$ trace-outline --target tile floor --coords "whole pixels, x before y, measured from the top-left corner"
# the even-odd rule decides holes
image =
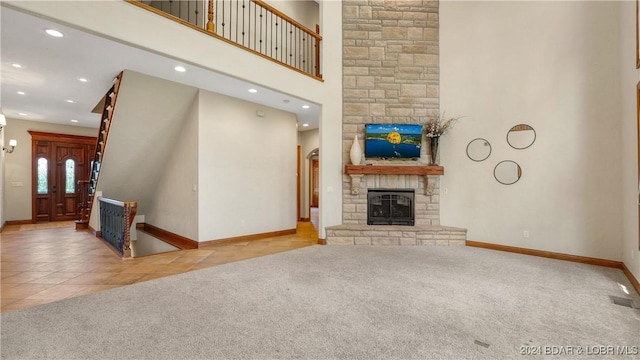
[[[1,312],[5,312],[83,295],[153,279],[223,264],[309,246],[317,243],[317,233],[311,222],[298,223],[298,234],[210,247],[204,249],[185,250],[125,260],[121,259],[101,241],[86,231],[76,231],[73,222],[52,223],[6,226],[0,236],[0,296]]]

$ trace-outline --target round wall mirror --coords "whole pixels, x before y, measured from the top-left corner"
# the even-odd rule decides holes
[[[469,142],[467,146],[466,151],[468,156],[471,160],[479,162],[485,160],[490,156],[491,152],[491,146],[489,142],[485,139],[481,138],[477,138]]]
[[[531,146],[534,142],[536,138],[536,133],[534,129],[530,126],[525,124],[518,124],[510,129],[507,135],[507,141],[512,148],[519,149],[525,149]]]
[[[497,164],[494,170],[494,176],[499,183],[506,185],[510,185],[516,183],[520,178],[522,174],[522,171],[520,167],[516,162],[510,160],[506,160]]]

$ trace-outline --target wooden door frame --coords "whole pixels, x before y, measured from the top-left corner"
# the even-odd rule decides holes
[[[28,130],[28,132],[31,136],[32,140],[31,161],[32,177],[31,191],[32,219],[31,218],[32,223],[37,223],[37,214],[36,207],[37,193],[36,189],[37,185],[37,170],[36,147],[37,142],[39,141],[60,142],[95,146],[98,137],[94,137],[66,134],[43,132]],[[87,161],[92,157],[87,154]]]
[[[312,157],[309,157],[309,189],[308,193],[309,197],[308,208],[309,216],[310,218],[311,213],[313,194],[313,190],[314,186],[313,182],[314,178],[313,169],[313,162],[316,161],[318,162],[318,170],[320,166],[320,161],[319,157],[314,159],[313,155]],[[319,207],[319,198],[318,201],[317,207]]]
[[[301,145],[297,145],[297,180],[296,184],[297,190],[297,220],[298,222],[302,221],[301,214],[301,180],[302,182],[301,175]]]
[[[637,137],[638,159],[637,157],[638,165],[638,179],[637,177],[638,183],[637,195],[638,221],[638,231],[639,229],[638,238],[638,250],[640,250],[640,82],[638,82],[637,87]]]

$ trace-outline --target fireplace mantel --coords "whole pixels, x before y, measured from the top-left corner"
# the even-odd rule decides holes
[[[345,165],[345,173],[349,175],[365,175],[369,174],[374,175],[419,175],[423,176],[430,175],[444,175],[444,167],[440,166],[426,166],[390,165]]]
[[[425,195],[432,195],[433,189],[429,184],[428,177],[444,175],[444,167],[440,166],[410,165],[345,165],[345,174],[349,175],[351,179],[351,195],[358,195],[360,192],[360,181],[363,175],[413,175],[424,176],[425,182]]]

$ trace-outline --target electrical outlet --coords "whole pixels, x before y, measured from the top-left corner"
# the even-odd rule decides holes
[[[525,238],[529,238],[530,236],[530,234],[528,230],[524,230],[523,233],[523,237]]]
[[[241,220],[240,224],[242,226],[240,227],[245,227],[246,225],[246,221],[245,220]]]
[[[444,190],[444,194],[447,195],[448,193],[449,192],[447,187],[445,187]]]

